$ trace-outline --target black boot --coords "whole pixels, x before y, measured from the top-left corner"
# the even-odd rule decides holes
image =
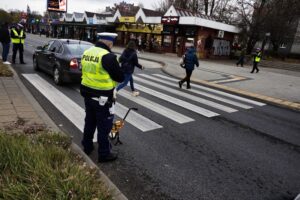
[[[182,82],[180,80],[178,83],[179,85],[180,90],[182,87]]]
[[[98,162],[102,163],[105,162],[110,162],[116,160],[118,158],[118,154],[116,153],[110,153],[109,155],[105,156],[101,156],[98,158]]]

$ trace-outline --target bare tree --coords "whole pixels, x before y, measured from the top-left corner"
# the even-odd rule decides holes
[[[250,53],[257,41],[263,41],[263,45],[266,38],[266,33],[270,33],[270,40],[273,45],[273,50],[277,51],[278,48],[281,43],[285,43],[292,42],[297,24],[300,18],[300,1],[296,0],[239,0],[238,3],[240,7],[238,11],[240,20],[239,25],[242,31],[241,36],[243,40],[247,45],[247,52]]]

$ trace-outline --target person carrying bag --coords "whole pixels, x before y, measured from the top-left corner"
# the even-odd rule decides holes
[[[184,59],[183,59],[186,72],[186,74],[185,78],[178,82],[179,86],[179,88],[182,88],[182,84],[185,82],[187,82],[187,89],[191,89],[190,82],[190,78],[194,69],[195,65],[198,67],[199,67],[199,64],[198,59],[196,55],[196,51],[194,47],[192,46],[188,48],[184,56]]]

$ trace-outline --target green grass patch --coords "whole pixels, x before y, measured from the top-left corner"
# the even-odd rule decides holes
[[[51,133],[30,135],[18,134],[7,134],[0,131],[0,199],[27,200],[40,199],[44,200],[57,199],[87,199],[89,200],[112,199],[108,191],[101,182],[98,175],[97,170],[86,166],[86,165],[79,156],[73,153],[70,149],[71,139],[60,134]]]
[[[0,63],[0,77],[12,77],[13,76],[13,72],[9,69],[9,67],[1,62]]]

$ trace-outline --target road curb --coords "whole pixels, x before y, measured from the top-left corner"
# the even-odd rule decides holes
[[[47,125],[48,127],[49,128],[54,131],[60,131],[60,130],[48,115],[45,111],[35,99],[22,82],[19,76],[16,71],[15,71],[11,65],[8,65],[10,69],[13,73],[13,77],[17,84],[35,111],[42,119]]]
[[[13,73],[13,77],[19,87],[37,114],[38,114],[51,130],[65,134],[59,128],[48,115],[45,111],[35,99],[25,86],[20,79],[19,75],[16,72],[11,65],[8,65],[10,69]],[[73,142],[72,141],[71,147],[74,152],[81,155],[84,160],[88,165],[89,166],[97,169],[100,176],[100,179],[108,189],[113,199],[118,200],[128,200],[126,197],[118,188],[104,173],[90,158],[86,155],[78,145]]]
[[[276,98],[258,94],[256,93],[250,92],[243,90],[234,88],[219,84],[197,79],[195,78],[191,78],[191,81],[195,83],[218,89],[225,91],[230,92],[246,97],[250,97],[254,99],[258,100],[274,105],[285,107],[293,110],[300,111],[300,104],[286,100]],[[167,71],[168,65],[168,64],[164,63],[166,64],[162,67],[162,71],[167,74],[180,79],[184,77],[182,77],[175,74],[168,70]]]
[[[127,198],[117,187],[103,172],[91,159],[87,156],[77,144],[73,143],[72,143],[71,147],[73,151],[82,156],[84,160],[89,166],[97,169],[100,176],[100,180],[105,184],[109,191],[112,196],[113,199],[118,200],[128,200]]]

